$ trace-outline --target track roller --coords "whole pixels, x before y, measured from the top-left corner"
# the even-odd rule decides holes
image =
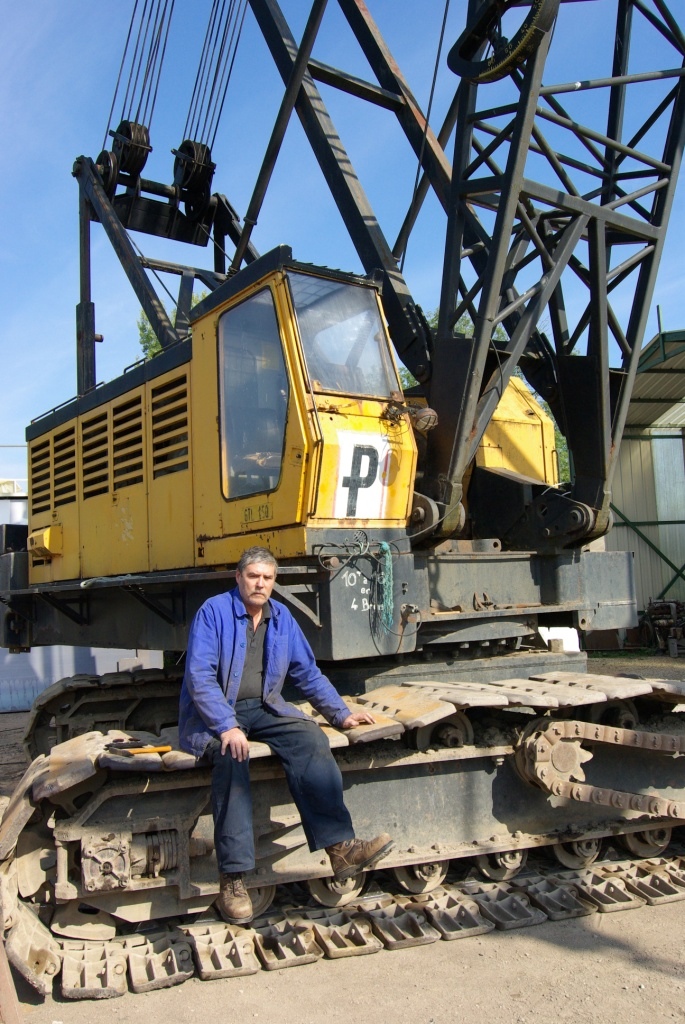
[[[309,879],[304,883],[313,899],[323,906],[332,908],[344,906],[361,895],[367,877],[363,871],[346,879],[337,880],[332,876]]]
[[[415,894],[430,892],[442,883],[446,876],[449,865],[448,861],[442,862],[429,862],[420,864],[391,868],[390,872],[394,879],[405,891]]]
[[[254,918],[266,913],[272,904],[276,894],[276,885],[266,885],[252,888],[249,889],[249,893],[252,903]]]
[[[506,881],[514,877],[520,872],[526,863],[528,854],[528,850],[510,850],[501,852],[479,855],[475,857],[475,862],[478,869],[489,881]]]
[[[600,854],[603,842],[599,839],[588,838],[556,844],[550,848],[552,855],[565,868],[573,870],[584,869],[596,861]]]
[[[672,829],[668,827],[660,827],[642,831],[627,833],[618,837],[620,844],[635,857],[640,859],[661,856],[671,842]]]

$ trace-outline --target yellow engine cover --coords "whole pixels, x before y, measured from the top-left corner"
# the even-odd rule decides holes
[[[506,469],[554,485],[558,483],[558,462],[556,450],[554,424],[522,380],[512,377],[478,448],[475,464],[488,468]]]

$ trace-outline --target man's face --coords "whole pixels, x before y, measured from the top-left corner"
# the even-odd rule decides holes
[[[263,562],[256,562],[248,565],[243,573],[237,571],[236,579],[240,595],[246,608],[261,609],[271,596],[275,580],[275,571],[274,566]]]

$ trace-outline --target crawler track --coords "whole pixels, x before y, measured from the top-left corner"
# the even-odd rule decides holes
[[[53,730],[62,742],[35,758],[13,794],[0,825],[0,895],[9,959],[39,991],[47,992],[57,977],[67,998],[104,998],[178,984],[196,973],[206,980],[307,963],[324,955],[333,958],[537,924],[544,921],[685,898],[685,858],[672,841],[673,829],[685,822],[685,722],[673,709],[685,696],[685,682],[561,674],[485,684],[420,682],[384,687],[348,701],[373,710],[377,723],[344,734],[324,726],[345,780],[346,798],[360,835],[389,831],[397,844],[373,879],[363,875],[336,884],[325,854],[309,853],[279,765],[264,744],[250,744],[257,864],[248,881],[258,917],[251,929],[236,929],[218,920],[213,905],[217,890],[207,767],[179,750],[175,728],[166,724],[175,682],[160,676],[147,680],[150,692],[130,675],[73,681],[46,696],[34,717],[43,743]],[[111,747],[115,739],[132,736],[172,747],[168,752],[126,756]],[[129,694],[132,719],[111,717],[119,689]]]
[[[29,906],[20,902],[15,923],[7,937],[7,954],[12,963],[37,990],[46,995],[57,981],[63,998],[99,999],[155,990],[183,983],[195,974],[207,981],[308,964],[323,957],[335,959],[477,936],[495,930],[512,930],[599,913],[617,912],[685,899],[685,847],[675,846],[666,857],[643,860],[619,860],[615,854],[585,870],[564,871],[539,857],[531,868],[505,883],[488,882],[473,869],[461,880],[459,867],[432,891],[411,896],[382,871],[368,880],[366,894],[339,909],[322,908],[297,884],[281,887],[269,914],[255,919],[249,928],[226,925],[213,913],[160,922],[148,921],[144,928],[106,940],[77,940],[53,936]]]

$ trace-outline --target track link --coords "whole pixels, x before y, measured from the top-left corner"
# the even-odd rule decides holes
[[[269,914],[256,918],[249,927],[228,926],[213,913],[167,922],[148,922],[145,929],[105,940],[77,940],[54,937],[29,906],[19,901],[5,944],[10,961],[41,994],[47,994],[57,980],[63,997],[71,999],[99,999],[116,997],[128,991],[146,992],[183,983],[195,974],[206,981],[313,963],[323,957],[336,959],[482,935],[493,930],[511,930],[594,914],[629,910],[685,899],[685,849],[677,848],[669,857],[641,860],[608,859],[585,870],[561,871],[540,859],[528,871],[507,882],[486,882],[473,868],[466,879],[457,880],[459,869],[429,893],[407,894],[381,871],[366,881],[366,894],[341,908],[324,908],[307,898],[297,884],[281,888]]]
[[[671,709],[685,698],[685,683],[565,673],[491,683],[408,681],[347,699],[351,707],[372,710],[376,722],[342,733],[321,723],[347,782],[353,817],[369,834],[389,830],[397,843],[373,881],[364,874],[336,884],[325,856],[309,853],[280,768],[265,744],[250,744],[258,866],[248,882],[258,917],[249,930],[226,926],[212,910],[218,884],[209,809],[209,771],[179,748],[175,726],[166,724],[179,682],[157,672],[140,679],[120,672],[108,678],[66,680],[41,699],[31,720],[43,742],[62,737],[63,741],[35,758],[14,793],[0,822],[0,900],[10,961],[39,991],[47,992],[58,977],[66,998],[105,998],[179,984],[195,973],[206,979],[240,974],[466,936],[685,897],[685,862],[677,848],[668,860],[663,856],[685,805],[685,777],[681,769],[685,727]],[[172,750],[126,757],[112,743],[131,736]],[[631,860],[599,860],[606,838],[620,835]],[[580,779],[592,750],[594,779]],[[542,846],[556,853],[556,868],[544,863]],[[629,777],[632,785],[623,791],[615,783]]]

